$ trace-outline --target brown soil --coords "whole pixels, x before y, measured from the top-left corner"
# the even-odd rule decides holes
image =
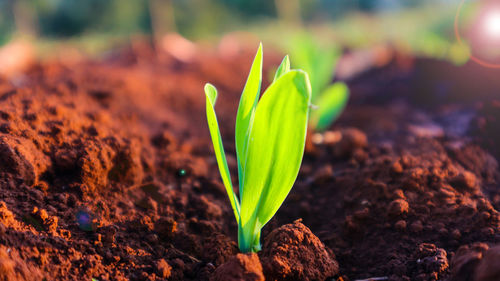
[[[305,158],[296,185],[275,218],[264,228],[263,250],[258,256],[237,254],[235,223],[217,169],[206,125],[203,84],[209,80],[220,90],[220,97],[216,108],[227,152],[234,155],[233,130],[237,102],[254,50],[238,50],[230,55],[203,50],[189,60],[180,60],[162,51],[155,52],[146,44],[139,44],[97,62],[52,62],[35,65],[25,74],[10,80],[0,79],[0,280],[251,280],[308,280],[352,280],[384,276],[391,280],[499,280],[496,263],[500,241],[500,200],[498,154],[492,144],[499,140],[497,129],[500,107],[489,94],[500,88],[484,75],[474,79],[480,89],[463,88],[464,78],[453,80],[453,72],[482,71],[471,65],[458,69],[444,63],[423,60],[402,64],[396,60],[385,67],[371,70],[351,80],[352,98],[340,120],[324,135],[309,134]],[[279,62],[279,56],[266,54],[266,70]],[[232,176],[236,175],[235,157],[228,156]],[[428,69],[440,69],[431,80]]]

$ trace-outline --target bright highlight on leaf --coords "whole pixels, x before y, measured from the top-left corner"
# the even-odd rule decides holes
[[[304,150],[311,96],[311,87],[307,73],[301,70],[290,70],[290,61],[287,55],[276,72],[274,80],[259,100],[262,76],[262,44],[258,50],[241,97],[236,120],[235,137],[239,182],[239,199],[234,192],[214,109],[217,91],[210,83],[205,85],[207,119],[220,173],[231,203],[238,225],[238,242],[241,252],[255,252],[260,250],[260,235],[262,227],[272,218],[282,204],[295,182],[302,160]]]

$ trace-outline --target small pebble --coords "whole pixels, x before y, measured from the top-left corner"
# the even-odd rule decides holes
[[[490,219],[491,218],[491,214],[488,212],[481,212],[480,216],[482,220],[486,221]]]
[[[338,131],[328,131],[324,133],[322,137],[322,140],[325,144],[330,145],[334,144],[338,142],[342,139],[342,134]]]
[[[463,188],[471,190],[475,189],[477,181],[476,176],[472,173],[468,171],[464,171],[450,181],[452,185],[457,188]]]
[[[402,199],[396,199],[389,204],[388,211],[389,215],[394,217],[397,216],[408,213],[409,209],[409,205],[408,202]]]
[[[168,278],[171,276],[171,272],[172,268],[164,259],[160,259],[156,264],[157,270],[157,274],[162,278]]]
[[[393,193],[396,198],[402,199],[406,199],[406,198],[403,191],[400,189],[396,189]]]
[[[493,236],[495,234],[495,230],[494,232],[493,228],[489,227],[484,227],[486,228],[481,229],[481,233],[486,236]]]
[[[454,229],[451,234],[453,238],[457,240],[461,238],[461,233],[458,229]]]
[[[327,182],[332,179],[333,179],[333,174],[334,174],[332,166],[328,164],[324,166],[315,172],[314,177],[314,183],[317,184],[322,184]]]
[[[404,220],[400,220],[396,222],[395,225],[394,225],[397,230],[402,231],[406,229],[407,225],[406,221]]]
[[[448,230],[445,228],[440,228],[438,231],[438,233],[442,236],[446,236],[448,234]]]
[[[365,208],[361,210],[355,212],[353,216],[355,216],[353,217],[359,220],[363,220],[366,219],[370,217],[370,212],[368,208]]]
[[[413,222],[410,227],[411,231],[414,232],[419,232],[423,230],[423,225],[421,221],[420,220],[416,220],[418,221]]]
[[[400,162],[398,161],[397,161],[393,163],[391,169],[392,172],[399,174],[403,172],[403,168]]]

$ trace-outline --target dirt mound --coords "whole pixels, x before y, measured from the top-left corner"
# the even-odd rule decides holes
[[[249,254],[244,254],[238,253],[230,259],[228,262],[217,268],[210,280],[213,281],[242,281],[240,280],[249,281],[263,281],[265,280],[261,263],[257,254],[253,253]]]
[[[268,280],[326,280],[327,278],[336,276],[339,272],[338,265],[332,252],[328,250],[318,238],[305,226],[299,221],[295,221],[294,223],[285,225],[274,230],[267,236],[263,245],[263,250],[260,255],[263,262],[265,275]]]

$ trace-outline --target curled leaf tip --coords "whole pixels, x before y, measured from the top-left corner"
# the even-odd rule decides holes
[[[211,84],[210,83],[206,83],[204,88],[206,96],[207,96],[212,104],[212,105],[216,105],[215,104],[217,97],[217,91],[215,87]]]

